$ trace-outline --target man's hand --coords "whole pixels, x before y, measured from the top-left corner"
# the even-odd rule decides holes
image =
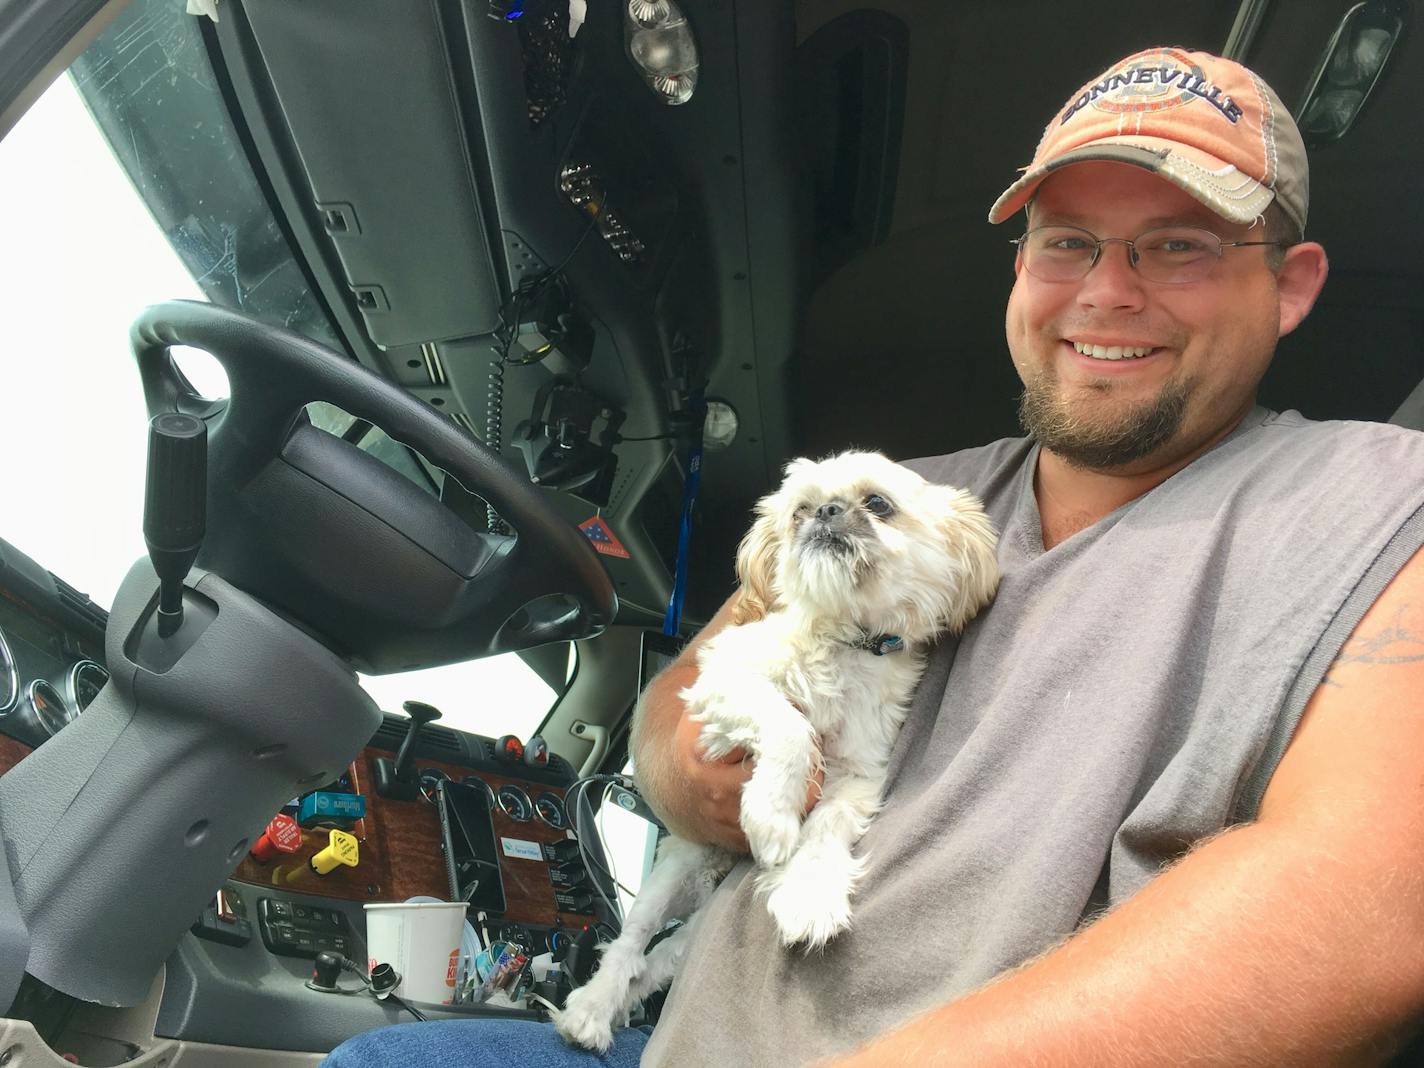
[[[678,659],[647,687],[635,716],[632,748],[637,778],[646,798],[671,831],[689,840],[714,844],[740,854],[749,851],[740,823],[741,790],[751,776],[755,761],[742,750],[734,750],[717,759],[708,759],[699,742],[700,724],[690,719],[680,693],[697,679],[696,653],[701,644],[731,623],[736,598],[734,594]],[[823,775],[818,767],[808,787],[806,810],[819,799]]]
[[[700,725],[684,713],[678,719],[673,736],[672,747],[678,775],[686,785],[687,794],[696,811],[696,823],[707,835],[707,840],[734,852],[745,853],[749,849],[740,822],[741,793],[754,768],[754,760],[742,750],[734,750],[719,758],[708,758],[699,742]],[[808,811],[819,801],[824,772],[817,766],[808,787],[804,811]]]
[[[677,778],[683,782],[687,797],[694,809],[696,822],[710,842],[737,853],[748,853],[748,845],[740,823],[740,808],[742,788],[751,776],[752,760],[743,750],[734,750],[719,758],[707,758],[698,739],[701,726],[685,713],[678,716],[672,739],[672,758],[675,762]]]

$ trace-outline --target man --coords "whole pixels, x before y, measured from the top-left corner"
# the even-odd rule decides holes
[[[1393,428],[1308,423],[1253,407],[1276,343],[1308,314],[1327,273],[1323,249],[1298,240],[1308,207],[1304,147],[1280,99],[1244,68],[1203,54],[1156,48],[1121,61],[1078,92],[1050,122],[1033,163],[992,209],[991,222],[1028,209],[1005,325],[1031,437],[909,466],[980,493],[1001,530],[1001,594],[956,646],[935,654],[901,740],[884,812],[860,845],[870,864],[856,899],[856,927],[815,957],[783,952],[742,864],[710,904],[642,1064],[789,1064],[862,1046],[840,1065],[1377,1064],[1424,1011],[1424,564],[1412,557],[1424,538],[1424,436]],[[690,653],[649,689],[638,726],[637,767],[654,805],[681,834],[736,845],[741,763],[704,764],[675,694],[696,672]]]
[[[909,465],[980,494],[1000,530],[1000,594],[961,637],[934,652],[893,761],[884,810],[858,848],[869,862],[855,900],[855,925],[816,955],[784,951],[741,863],[709,902],[654,1036],[622,1031],[607,1064],[663,1067],[731,1064],[946,1065],[1379,1064],[1424,1014],[1424,572],[1424,436],[1391,427],[1312,423],[1255,408],[1255,392],[1278,341],[1307,315],[1327,274],[1323,249],[1300,239],[1308,204],[1305,149],[1279,98],[1248,70],[1208,55],[1156,48],[1125,59],[1079,91],[1050,122],[1033,163],[992,209],[991,222],[1028,211],[1005,324],[1030,437]],[[704,762],[677,694],[695,675],[695,644],[645,694],[634,743],[639,778],[658,811],[684,836],[737,846],[741,761]],[[402,1045],[362,1037],[349,1063],[390,1063],[440,1051],[450,1063],[483,1063],[404,1027]],[[529,1033],[544,1064],[596,1063]],[[698,639],[728,624],[729,602]],[[512,1028],[500,1053],[516,1062]]]

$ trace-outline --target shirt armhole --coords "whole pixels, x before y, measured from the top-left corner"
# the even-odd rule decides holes
[[[1306,706],[1357,625],[1387,586],[1424,543],[1424,507],[1411,515],[1388,542],[1363,574],[1311,651],[1287,694],[1259,759],[1243,778],[1233,809],[1233,822],[1248,822],[1255,819],[1270,780],[1292,739]]]

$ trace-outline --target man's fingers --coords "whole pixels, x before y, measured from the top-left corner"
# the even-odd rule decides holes
[[[749,770],[752,764],[747,751],[740,749],[733,749],[719,758],[709,758],[703,754],[703,762],[720,764],[739,765],[745,762]]]
[[[824,767],[821,761],[817,759],[808,782],[808,786],[804,811],[808,813],[821,800],[824,784]]]

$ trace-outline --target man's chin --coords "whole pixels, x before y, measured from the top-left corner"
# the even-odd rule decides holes
[[[1020,400],[1020,421],[1026,433],[1073,466],[1095,470],[1118,469],[1134,465],[1162,451],[1180,431],[1186,412],[1186,387],[1169,385],[1145,401],[1127,401],[1111,395],[1112,389],[1088,387],[1092,391],[1069,402],[1042,388],[1026,388]]]

